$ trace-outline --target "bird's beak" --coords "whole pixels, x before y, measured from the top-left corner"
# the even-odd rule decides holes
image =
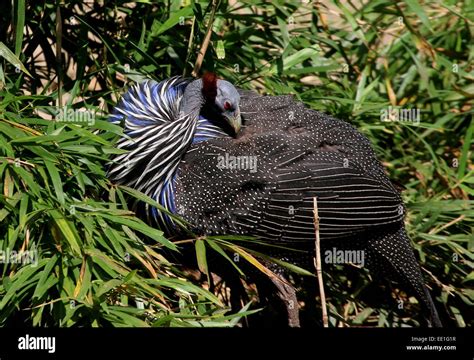
[[[230,126],[231,126],[235,133],[236,134],[238,134],[241,128],[242,124],[240,112],[239,108],[238,110],[237,108],[232,116],[226,116],[226,120]]]

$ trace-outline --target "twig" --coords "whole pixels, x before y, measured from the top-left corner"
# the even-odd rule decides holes
[[[0,158],[0,160],[2,160],[8,162],[9,164],[13,164],[18,166],[21,165],[28,166],[34,168],[35,168],[36,165],[23,160],[11,158],[10,157],[6,157],[4,158]]]
[[[318,208],[317,203],[317,198],[315,197],[313,198],[314,212],[314,218],[315,236],[316,234],[315,243],[315,251],[316,255],[314,261],[316,269],[318,279],[320,294],[322,310],[323,327],[328,328],[328,319],[326,302],[322,272],[321,260],[320,245],[319,222]]]
[[[193,77],[197,77],[199,72],[206,52],[209,44],[212,32],[212,29],[217,8],[218,2],[217,0],[213,0],[212,3],[212,8],[209,20],[206,34],[202,44],[200,48],[194,68],[192,74]]]
[[[436,229],[432,229],[429,233],[430,235],[432,234],[436,234],[445,229],[455,224],[460,221],[464,220],[465,216],[464,214],[458,217],[459,218],[454,219],[448,223],[445,224],[440,227],[441,228]]]
[[[438,286],[441,287],[450,295],[456,290],[453,286],[447,285],[446,285],[439,280],[434,274],[425,268],[423,267],[421,267],[421,269],[430,275]]]
[[[190,36],[188,42],[187,54],[186,59],[184,65],[183,73],[183,77],[187,76],[186,75],[187,65],[191,55],[191,51],[193,46],[194,37],[194,33],[196,18],[194,15],[192,22]]]
[[[62,57],[61,59],[62,51],[62,27],[61,8],[61,3],[62,2],[58,1],[56,7],[56,63],[57,69],[58,91],[58,107],[62,107]]]

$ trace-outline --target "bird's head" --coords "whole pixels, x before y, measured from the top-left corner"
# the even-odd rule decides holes
[[[205,101],[202,110],[203,115],[214,121],[224,129],[230,127],[236,135],[239,132],[242,125],[239,106],[240,98],[238,91],[230,82],[224,80],[218,79],[214,73],[206,73],[202,78],[202,94]]]

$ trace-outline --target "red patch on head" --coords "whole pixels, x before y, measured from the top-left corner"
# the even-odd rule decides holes
[[[202,80],[203,85],[202,88],[202,93],[207,102],[210,102],[214,104],[217,93],[217,75],[211,72],[208,72],[203,75]]]

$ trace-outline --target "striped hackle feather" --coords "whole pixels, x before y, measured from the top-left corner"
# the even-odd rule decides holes
[[[227,136],[223,130],[200,115],[201,106],[204,101],[200,92],[202,84],[201,80],[192,81],[178,77],[174,77],[158,83],[152,80],[146,81],[131,88],[123,97],[110,118],[111,122],[123,125],[125,136],[118,141],[117,147],[128,151],[113,158],[108,173],[109,178],[113,181],[136,189],[140,191],[154,199],[170,212],[174,213],[174,182],[178,166],[183,155],[191,144],[206,140],[214,137]],[[153,218],[159,225],[168,229],[173,223],[170,217],[152,207],[147,207],[147,216]],[[188,102],[183,100],[187,88]]]

